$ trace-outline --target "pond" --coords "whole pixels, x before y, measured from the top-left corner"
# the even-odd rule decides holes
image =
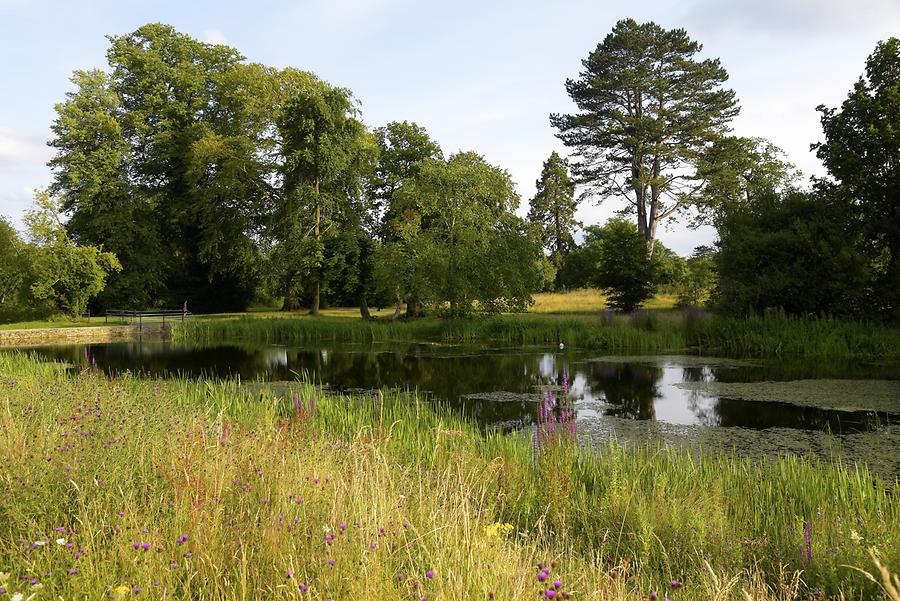
[[[621,442],[654,441],[704,448],[719,447],[754,455],[793,453],[866,460],[875,470],[890,476],[900,475],[900,416],[900,364],[837,360],[743,360],[690,356],[608,356],[577,350],[424,344],[333,344],[297,347],[233,344],[202,346],[160,342],[44,347],[33,350],[45,358],[82,365],[87,354],[101,369],[111,373],[130,371],[161,377],[240,377],[243,382],[283,382],[305,377],[331,390],[351,393],[383,388],[415,389],[425,397],[446,402],[483,425],[511,429],[528,428],[537,418],[537,402],[550,391],[559,396],[565,380],[576,410],[581,435],[593,443],[615,438]]]

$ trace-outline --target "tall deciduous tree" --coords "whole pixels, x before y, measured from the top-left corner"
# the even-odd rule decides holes
[[[121,277],[114,277],[107,301],[143,306],[159,303],[179,304],[188,297],[195,306],[210,308],[244,307],[256,288],[260,258],[255,242],[262,214],[270,202],[276,166],[272,159],[271,91],[275,89],[272,69],[245,64],[237,51],[227,46],[203,43],[162,24],[148,24],[129,34],[109,37],[109,76],[100,71],[75,72],[76,89],[58,108],[51,145],[58,151],[50,163],[54,171],[53,193],[61,196],[63,209],[70,215],[69,228],[75,239],[93,244],[102,243],[121,256],[125,268]]]
[[[574,197],[575,184],[569,177],[568,162],[554,151],[543,165],[541,176],[536,182],[536,195],[531,199],[528,220],[533,223],[538,224],[544,248],[550,251],[552,260],[559,274],[565,257],[574,244],[572,231],[581,224],[575,218],[577,203]]]
[[[378,251],[377,272],[384,288],[399,286],[411,297],[419,298],[437,307],[447,304],[451,313],[464,315],[477,307],[485,311],[522,310],[531,302],[530,293],[542,255],[539,240],[529,237],[527,225],[513,213],[520,201],[508,173],[487,163],[481,156],[469,151],[452,155],[447,161],[430,159],[422,163],[418,173],[394,194],[397,217],[390,224],[395,239],[384,244]]]
[[[551,120],[563,142],[574,149],[580,160],[573,165],[574,173],[601,202],[610,197],[626,198],[628,213],[635,215],[637,227],[652,252],[658,225],[694,205],[697,198],[696,163],[703,149],[726,132],[729,121],[738,113],[734,92],[722,87],[728,75],[717,59],[699,60],[696,56],[703,47],[689,37],[684,29],[667,30],[652,22],[643,24],[627,19],[618,22],[610,33],[582,63],[584,68],[578,79],[566,81],[566,89],[580,111],[574,114],[552,114]]]
[[[395,194],[420,172],[423,164],[430,160],[443,160],[443,154],[439,145],[430,138],[426,130],[417,124],[404,121],[391,123],[376,129],[374,133],[380,149],[379,160],[369,184],[369,191],[378,217],[377,232],[381,242],[394,245],[393,250],[398,253],[404,252],[406,239],[404,233],[402,211],[411,209],[407,201],[395,202]],[[395,298],[398,316],[404,296],[407,303],[407,317],[420,315],[422,309],[420,299],[412,293],[413,288],[406,277],[396,278],[397,288],[391,292]],[[415,249],[406,247],[407,255],[414,255]],[[400,260],[397,264],[409,264]]]
[[[361,194],[364,172],[371,167],[378,148],[358,118],[358,111],[349,90],[333,87],[322,81],[299,90],[285,104],[278,125],[282,141],[284,189],[284,200],[280,218],[294,225],[294,236],[300,235],[312,257],[308,264],[307,276],[312,284],[310,313],[315,315],[319,312],[324,254],[323,229],[334,226],[341,216],[347,217],[351,210],[350,200]]]
[[[865,224],[876,277],[876,305],[886,314],[900,319],[900,125],[900,38],[891,38],[880,43],[866,61],[865,74],[857,82],[839,109],[818,107],[825,136],[825,142],[813,146],[829,172],[852,202],[857,216]]]

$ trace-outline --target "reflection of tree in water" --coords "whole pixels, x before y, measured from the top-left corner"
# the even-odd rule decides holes
[[[591,363],[586,374],[591,391],[595,397],[601,397],[611,406],[603,410],[605,414],[617,417],[642,420],[656,420],[656,413],[654,403],[661,396],[658,389],[658,384],[663,374],[662,367],[648,364],[616,363]]]

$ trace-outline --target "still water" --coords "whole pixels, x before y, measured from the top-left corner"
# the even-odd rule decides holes
[[[900,420],[900,387],[894,413],[890,400],[900,377],[899,365],[803,361],[746,361],[686,356],[607,356],[576,350],[561,351],[545,348],[501,348],[423,344],[337,344],[297,347],[246,345],[199,346],[162,342],[145,342],[35,348],[42,357],[81,365],[87,353],[101,369],[111,373],[128,371],[162,377],[239,377],[244,381],[290,381],[302,376],[335,391],[349,392],[387,388],[409,389],[450,404],[485,425],[511,429],[526,427],[536,419],[536,403],[549,390],[560,390],[565,378],[580,421],[606,419],[618,423],[638,421],[671,425],[762,430],[788,429],[846,434],[876,432]],[[822,403],[796,403],[787,397],[751,400],[718,392],[707,384],[810,380],[878,381],[887,385],[888,404],[867,408],[864,395],[848,410],[836,410],[827,386],[820,391]],[[846,387],[833,394],[847,395]]]

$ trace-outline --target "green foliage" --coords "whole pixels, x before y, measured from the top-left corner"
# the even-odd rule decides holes
[[[551,122],[558,130],[560,139],[581,158],[573,167],[575,174],[601,200],[618,197],[626,199],[626,212],[635,215],[638,229],[652,251],[658,225],[696,205],[697,197],[687,186],[696,182],[698,158],[710,143],[724,134],[730,120],[738,111],[733,91],[722,88],[728,75],[717,59],[696,60],[702,46],[689,38],[684,29],[667,30],[652,22],[640,24],[631,19],[618,21],[610,33],[582,63],[584,69],[575,80],[567,80],[565,87],[580,112],[568,115],[551,114]]]
[[[120,270],[121,266],[115,255],[94,246],[79,246],[70,239],[58,218],[58,206],[47,192],[40,191],[35,194],[36,209],[25,215],[25,221],[34,244],[31,261],[32,276],[31,293],[35,300],[46,302],[54,309],[72,316],[78,316],[85,312],[89,300],[104,289],[108,273]]]
[[[701,153],[697,167],[697,177],[704,182],[698,202],[699,208],[697,223],[714,223],[718,214],[738,204],[753,202],[759,195],[774,192],[782,193],[795,188],[801,176],[800,172],[786,160],[784,151],[765,139],[727,136],[717,139]]]
[[[539,228],[541,241],[544,248],[550,252],[551,260],[557,271],[560,269],[566,256],[574,245],[573,230],[581,225],[575,218],[577,203],[574,197],[575,184],[569,177],[568,161],[562,158],[554,151],[544,163],[540,178],[536,182],[536,195],[531,199],[528,220]]]
[[[0,318],[7,318],[11,320],[15,314],[22,312],[27,303],[29,282],[31,269],[30,260],[25,243],[20,238],[18,233],[9,223],[6,219],[0,216]]]
[[[602,237],[602,227],[597,225],[589,225],[584,228],[584,238],[581,245],[576,245],[566,257],[557,277],[560,287],[567,289],[585,288],[595,285],[597,268],[601,258],[600,253],[600,244]]]
[[[869,279],[865,257],[860,251],[861,230],[852,219],[851,208],[838,192],[825,186],[820,186],[810,193],[792,191],[782,195],[771,193],[760,195],[755,201],[728,209],[719,220],[719,249],[716,260],[719,276],[716,303],[728,312],[741,313],[778,308],[792,314],[851,314],[861,311]]]
[[[679,305],[697,307],[706,305],[717,284],[718,278],[715,249],[707,246],[700,246],[695,249],[691,257],[684,261],[684,268],[675,282],[674,290],[677,295],[677,301]]]
[[[202,43],[163,24],[148,24],[125,36],[109,36],[109,75],[99,70],[75,73],[72,80],[76,87],[58,107],[51,144],[57,151],[50,164],[55,174],[51,192],[59,196],[70,219],[67,225],[74,240],[87,244],[101,244],[118,255],[125,269],[112,275],[109,289],[100,300],[101,304],[137,307],[167,303],[180,305],[187,298],[196,309],[244,307],[256,291],[262,258],[256,245],[263,212],[271,200],[275,165],[270,152],[273,146],[272,106],[277,103],[278,87],[273,70],[240,62],[244,60],[232,47]]]
[[[662,291],[671,291],[684,274],[686,267],[685,259],[681,257],[660,242],[654,244],[654,250],[652,256],[650,257],[652,280],[656,289]]]
[[[523,310],[531,301],[530,293],[539,277],[540,245],[523,222],[512,213],[520,201],[507,172],[486,163],[481,156],[471,152],[453,154],[447,161],[427,159],[418,166],[418,172],[393,193],[387,226],[388,239],[376,253],[376,273],[383,289],[397,289],[408,298],[418,299],[438,308],[448,307],[451,314],[466,314],[478,307],[484,311]]]
[[[299,89],[287,98],[278,120],[278,127],[282,140],[284,190],[275,213],[273,234],[282,246],[274,252],[281,257],[275,264],[284,266],[286,273],[282,276],[280,288],[285,297],[296,294],[299,288],[298,276],[311,296],[311,312],[315,314],[319,308],[325,256],[322,239],[341,226],[356,230],[362,229],[367,208],[361,198],[364,179],[373,169],[378,149],[373,138],[358,119],[358,112],[349,90],[333,87],[323,82],[316,82]],[[291,256],[285,255],[298,244],[315,247],[315,253]],[[294,263],[302,263],[299,270]]]
[[[608,291],[608,305],[618,311],[630,312],[638,307],[653,294],[652,267],[645,240],[634,224],[620,219],[611,219],[600,231],[599,261],[597,267],[596,284]]]
[[[866,61],[865,74],[856,83],[839,110],[818,106],[826,141],[813,146],[829,172],[837,181],[843,193],[852,200],[853,217],[864,223],[868,251],[875,277],[875,294],[869,307],[885,315],[900,319],[900,203],[897,199],[900,188],[900,130],[897,126],[897,119],[900,114],[900,39],[892,38],[880,43]]]

